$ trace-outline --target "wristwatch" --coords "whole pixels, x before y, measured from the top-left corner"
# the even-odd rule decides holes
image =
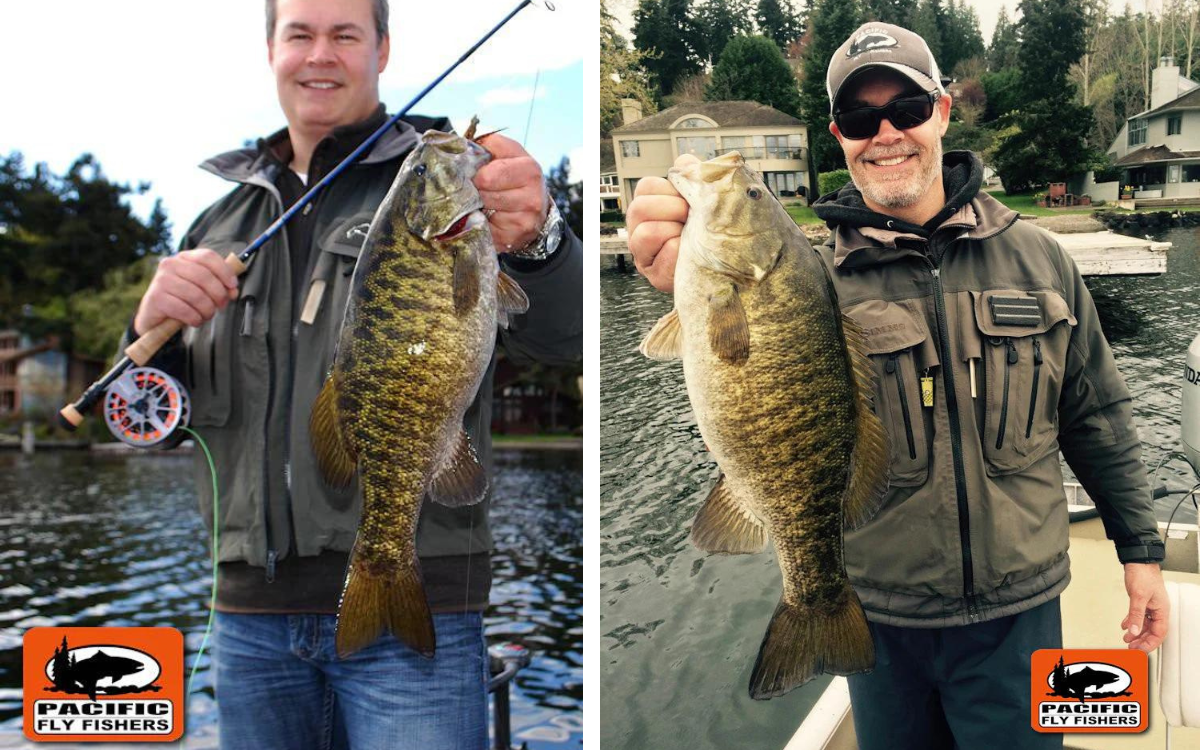
[[[564,226],[564,221],[555,202],[550,198],[546,220],[541,229],[539,235],[524,248],[509,253],[512,257],[527,260],[545,260],[551,257],[559,248],[563,236]]]

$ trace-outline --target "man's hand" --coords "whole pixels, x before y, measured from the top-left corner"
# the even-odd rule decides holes
[[[548,209],[548,195],[541,167],[519,143],[502,135],[490,133],[479,142],[494,156],[490,162],[479,169],[473,181],[480,194],[488,218],[497,252],[519,251],[537,239],[546,220]]]
[[[660,291],[673,292],[673,280],[683,226],[688,214],[688,204],[665,178],[647,177],[639,181],[626,216],[628,244],[637,269]],[[676,159],[675,166],[680,167],[690,161],[698,161],[693,155],[685,154]]]
[[[238,278],[220,255],[211,249],[198,248],[173,255],[162,259],[150,284],[140,303],[134,322],[134,330],[142,335],[165,319],[173,319],[195,327],[210,319],[230,302],[238,297]]]
[[[1155,563],[1125,563],[1124,568],[1124,582],[1130,601],[1130,610],[1120,626],[1127,631],[1122,639],[1131,647],[1149,653],[1160,645],[1167,633],[1170,603],[1159,565]]]

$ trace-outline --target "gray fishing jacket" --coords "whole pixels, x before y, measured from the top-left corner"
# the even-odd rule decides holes
[[[943,175],[949,204],[927,226],[919,227],[870,211],[853,183],[815,202],[814,209],[834,230],[828,243],[816,249],[828,268],[843,311],[863,329],[875,371],[875,409],[887,428],[891,444],[890,485],[883,510],[865,526],[845,535],[846,569],[872,622],[922,627],[960,625],[1026,611],[1058,595],[1069,584],[1068,513],[1059,456],[1060,450],[1097,506],[1121,562],[1164,559],[1127,387],[1118,371],[1090,295],[1073,260],[1051,236],[979,190],[982,168],[974,154],[952,151],[945,156]]]
[[[325,602],[319,609],[335,607],[344,563],[304,568],[304,559],[349,551],[355,538],[362,502],[357,480],[343,491],[324,484],[311,451],[308,428],[310,409],[329,370],[351,286],[351,276],[370,223],[404,159],[425,127],[449,128],[449,121],[406,117],[321,193],[304,213],[311,220],[313,242],[299,295],[295,294],[287,232],[280,231],[253,258],[240,281],[240,296],[201,327],[185,329],[155,360],[182,378],[191,395],[191,423],[212,450],[219,490],[219,561],[249,563],[272,581],[277,563],[295,555],[289,585],[312,586],[312,576],[330,578],[300,600]],[[530,299],[530,312],[516,318],[497,340],[512,360],[553,364],[579,363],[582,343],[582,263],[580,242],[567,230],[557,254],[541,264],[502,261],[505,271],[517,281]],[[204,163],[202,168],[236,184],[233,190],[206,210],[188,230],[180,249],[207,247],[223,255],[241,251],[285,210],[275,180],[282,165],[259,147],[224,153]],[[479,554],[473,578],[486,575],[492,542],[488,522],[489,498],[477,505],[454,509],[426,501],[419,521],[418,552],[428,580],[436,559]],[[494,359],[463,422],[484,468],[491,474],[492,459],[490,431]],[[211,524],[213,495],[204,454],[196,450],[196,474],[202,517]],[[326,282],[320,306],[312,324],[301,323],[299,311],[315,282]],[[472,607],[486,606],[486,586],[480,602],[466,602]]]

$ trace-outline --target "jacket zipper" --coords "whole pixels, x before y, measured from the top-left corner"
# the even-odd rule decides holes
[[[978,621],[980,617],[973,587],[973,566],[970,536],[969,514],[960,420],[952,366],[942,367],[950,432],[963,567],[963,584],[968,620],[972,622]],[[939,268],[927,253],[925,259],[932,273],[936,321],[942,362],[954,362],[950,349],[947,316]]]
[[[1043,362],[1043,356],[1038,338],[1036,336],[1032,338],[1034,368],[1029,411],[1025,435],[1026,439],[1030,438],[1036,408],[1041,366]]]
[[[914,436],[907,401],[902,369],[898,362],[899,352],[895,352],[890,355],[885,367],[886,372],[895,376],[910,457],[914,461],[917,457]]]
[[[1009,402],[1010,373],[1012,367],[1018,362],[1018,355],[1015,344],[1010,337],[1001,337],[990,340],[993,345],[1002,345],[1006,347],[1006,364],[1004,370],[1002,402],[998,425],[998,434],[995,448],[998,450],[1002,448],[1006,431]]]

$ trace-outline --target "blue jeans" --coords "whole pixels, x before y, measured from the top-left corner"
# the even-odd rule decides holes
[[[485,750],[487,743],[487,662],[481,612],[433,615],[437,638],[435,659],[425,658],[387,634],[368,647],[341,661],[335,654],[335,615],[232,614],[217,612],[213,655],[221,750],[434,750]]]

